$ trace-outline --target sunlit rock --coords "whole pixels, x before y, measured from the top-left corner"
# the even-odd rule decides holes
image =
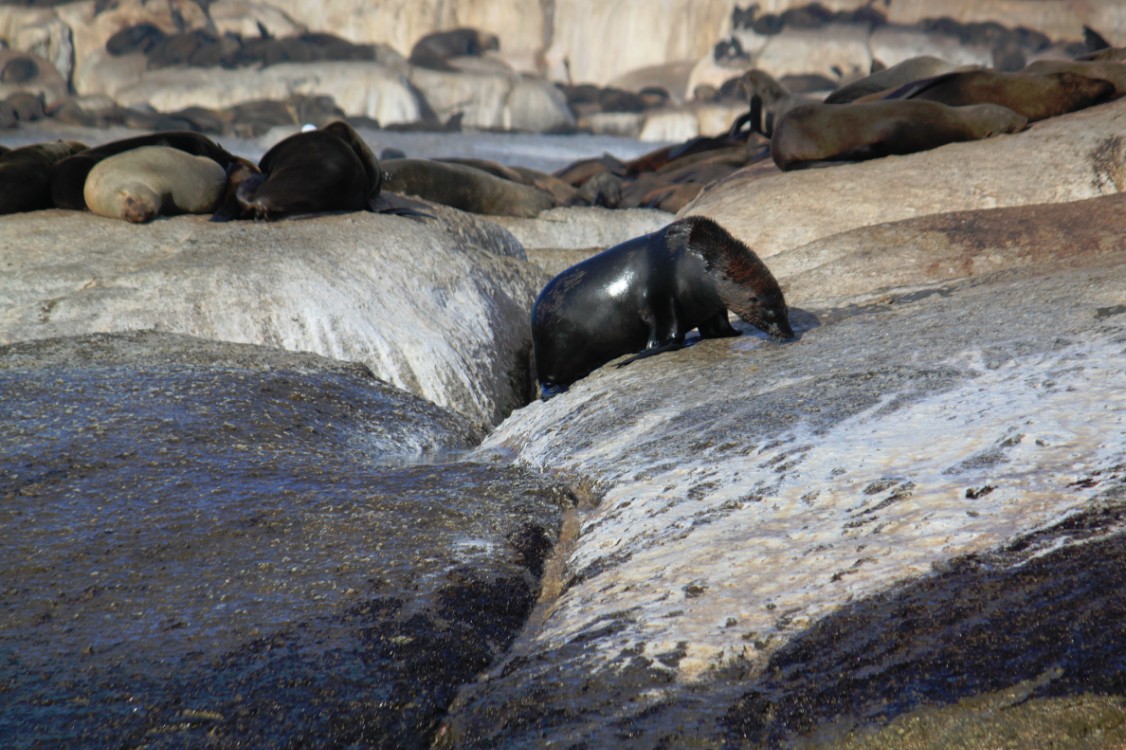
[[[878,159],[860,163],[782,173],[767,162],[748,167],[715,184],[680,213],[713,216],[763,257],[857,227],[951,211],[1074,201],[1126,190],[1126,142],[1121,135],[1126,124],[1126,101],[1115,101],[1037,123],[1024,132],[967,143],[953,144],[907,156]]]
[[[345,113],[374,118],[384,125],[416,121],[421,117],[418,100],[399,71],[373,63],[323,61],[315,63],[286,63],[269,66],[260,70],[246,69],[166,68],[146,72],[140,81],[108,93],[124,106],[150,105],[159,111],[171,112],[191,106],[221,109],[245,102],[266,99],[283,100],[293,94],[330,95]]]
[[[544,604],[537,628],[518,643],[508,660],[463,692],[451,723],[451,740],[457,747],[520,746],[541,737],[605,747],[622,725],[641,746],[716,743],[737,735],[757,746],[779,746],[826,725],[880,722],[917,706],[944,705],[1029,681],[1060,679],[1068,695],[1119,691],[1113,658],[1124,632],[1099,613],[1124,611],[1117,594],[1126,514],[1126,371],[1119,365],[1126,328],[1122,291],[1121,198],[1113,196],[1056,207],[1038,225],[1020,208],[935,217],[930,234],[906,221],[900,234],[858,236],[869,252],[842,253],[787,293],[798,341],[771,342],[742,324],[743,337],[703,341],[622,367],[604,366],[560,395],[517,411],[487,439],[481,451],[567,477],[593,495],[569,545],[558,598]],[[872,261],[900,286],[883,298],[838,296],[830,275],[865,278]],[[926,249],[942,246],[961,246],[933,260],[955,272],[928,275]],[[796,267],[784,262],[797,249],[768,259],[784,289]],[[914,228],[925,237],[892,271]],[[1077,248],[1060,226],[1090,226]]]
[[[539,289],[540,274],[523,260],[523,249],[502,229],[462,213],[436,208],[434,220],[359,213],[268,223],[240,222],[214,224],[201,217],[178,217],[136,226],[79,212],[46,211],[4,217],[1,231],[6,240],[8,265],[0,282],[7,303],[0,313],[0,341],[5,342],[96,332],[155,330],[183,333],[210,339],[266,345],[365,363],[378,377],[486,425],[494,423],[527,399],[530,338],[527,322],[531,303]]]

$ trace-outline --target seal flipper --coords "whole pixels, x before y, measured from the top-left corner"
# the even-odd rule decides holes
[[[742,334],[729,323],[727,308],[725,308],[701,323],[697,327],[700,334],[701,338],[714,338],[738,336]]]
[[[617,365],[618,369],[624,367],[637,360],[657,355],[666,352],[678,350],[684,348],[683,341],[670,340],[670,341],[643,350]]]

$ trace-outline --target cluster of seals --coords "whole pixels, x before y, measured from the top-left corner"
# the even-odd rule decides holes
[[[684,347],[686,334],[696,328],[704,339],[739,335],[728,320],[728,310],[776,339],[794,338],[782,290],[764,263],[747,247],[710,218],[692,216],[676,221],[660,231],[624,242],[563,271],[546,285],[534,303],[531,322],[537,376],[546,399],[614,359],[627,354],[634,355],[621,366],[642,358]]]
[[[739,120],[750,120],[752,128],[765,133],[774,122],[770,149],[775,163],[784,170],[912,153],[951,143],[1019,132],[1033,122],[1080,110],[1126,93],[1126,64],[1116,61],[1114,50],[1106,50],[1095,60],[1038,60],[1017,73],[977,67],[957,68],[934,57],[913,58],[837,89],[820,102],[792,105],[794,97],[763,96],[763,87],[751,90],[748,114]],[[761,114],[772,107],[783,112],[775,120]]]
[[[106,41],[105,49],[112,57],[138,53],[145,55],[149,69],[177,66],[237,68],[256,66],[263,67],[286,62],[355,61],[376,61],[378,56],[375,45],[355,44],[329,33],[306,33],[276,39],[263,30],[259,37],[246,38],[234,33],[218,34],[205,28],[168,34],[152,23],[146,22],[119,30]]]

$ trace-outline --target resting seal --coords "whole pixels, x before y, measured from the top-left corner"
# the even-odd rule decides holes
[[[318,130],[298,133],[284,139],[268,150],[259,163],[260,174],[244,175],[235,192],[242,216],[270,219],[286,215],[341,211],[373,210],[373,202],[380,192],[383,176],[378,160],[357,132],[344,121],[336,121]],[[233,218],[229,215],[218,214],[215,219]],[[229,213],[226,206],[223,213]]]
[[[1034,122],[1085,108],[1106,99],[1114,93],[1115,85],[1107,81],[1070,72],[1060,72],[1040,74],[1022,72],[1008,73],[984,69],[948,73],[909,84],[887,94],[884,99],[907,99],[933,101],[957,107],[976,104],[989,103],[1002,105]]]
[[[559,205],[551,194],[535,187],[505,179],[468,165],[435,160],[415,159],[386,160],[383,164],[387,179],[387,189],[397,193],[415,196],[431,202],[478,214],[535,217],[542,211]]]
[[[222,167],[226,167],[239,159],[202,134],[189,131],[172,131],[151,134],[115,141],[83,151],[57,163],[51,174],[51,194],[54,205],[59,208],[74,210],[85,210],[84,188],[87,176],[95,164],[107,157],[145,146],[166,146],[178,149],[192,155],[207,156]]]
[[[893,89],[919,80],[933,77],[954,71],[959,66],[936,57],[925,55],[907,59],[890,67],[875,71],[865,77],[841,86],[828,95],[823,101],[828,104],[840,104],[852,102],[862,97]]]
[[[629,240],[565,270],[546,285],[533,306],[531,324],[538,378],[546,398],[619,356],[634,353],[629,361],[684,347],[685,334],[698,327],[702,339],[739,335],[728,321],[728,308],[752,325],[778,338],[793,338],[784,297],[771,272],[753,252],[710,218],[687,216],[652,234]]]
[[[160,214],[168,215],[180,213],[210,213],[222,196],[228,178],[225,169],[209,157],[192,155],[178,149],[166,146],[147,146],[120,153],[99,161],[91,170],[85,182],[84,195],[86,205],[93,213],[110,218],[123,219],[132,223],[145,223]]]
[[[481,56],[483,52],[499,50],[499,40],[497,36],[471,28],[458,28],[453,30],[434,32],[424,36],[413,46],[408,61],[413,65],[440,71],[450,71],[455,70],[448,62],[450,57]]]
[[[31,145],[9,150],[0,151],[0,214],[5,214],[51,208],[50,182],[52,169],[56,162],[86,148],[83,143],[56,141]]]
[[[919,152],[954,142],[976,140],[1003,133],[1019,132],[1028,124],[1026,118],[1002,106],[994,104],[953,107],[935,102],[915,100],[896,100],[842,105],[824,104],[808,104],[792,109],[780,123],[771,142],[771,155],[778,167],[784,170],[823,165],[827,162],[856,161]]]

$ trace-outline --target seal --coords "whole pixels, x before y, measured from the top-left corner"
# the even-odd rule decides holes
[[[823,101],[828,104],[842,104],[852,102],[860,98],[900,87],[922,79],[931,78],[956,70],[959,66],[937,57],[924,55],[904,60],[892,66],[873,72],[869,75],[844,85],[831,92]]]
[[[987,103],[999,104],[1025,117],[1032,122],[1072,112],[1095,104],[1111,96],[1115,90],[1114,83],[1070,72],[1037,73],[1015,72],[1003,72],[985,69],[953,72],[911,83],[887,94],[883,99],[910,99],[937,102],[957,107]]]
[[[752,69],[744,74],[739,81],[739,88],[744,94],[748,102],[749,110],[734,121],[728,135],[734,137],[745,125],[749,125],[751,131],[770,138],[776,125],[789,110],[802,104],[817,101],[810,97],[794,93],[778,81],[762,70]]]
[[[392,192],[415,196],[424,200],[479,214],[525,217],[534,217],[544,210],[555,207],[559,204],[550,193],[532,186],[505,179],[467,165],[434,160],[408,159],[387,160],[383,165],[387,181],[386,188]]]
[[[1071,61],[1046,59],[1034,61],[1024,68],[1024,72],[1041,74],[1066,72],[1108,81],[1114,85],[1115,90],[1113,95],[1117,97],[1126,94],[1126,63],[1111,60]]]
[[[145,135],[110,142],[84,151],[62,160],[55,165],[51,177],[51,192],[53,204],[59,208],[74,210],[86,210],[84,187],[87,176],[95,164],[108,157],[143,146],[166,146],[178,149],[192,155],[207,156],[224,168],[240,159],[228,152],[208,137],[192,131],[170,131]]]
[[[84,144],[73,141],[57,141],[30,145],[0,152],[0,215],[41,209],[51,208],[50,182],[52,170],[56,162],[86,148]]]
[[[982,139],[1004,133],[1014,133],[1025,129],[1028,119],[997,103],[956,107],[924,100],[893,100],[840,105],[826,104],[806,104],[792,109],[780,123],[771,141],[771,155],[776,165],[783,170],[820,166],[835,162],[857,161],[929,150],[949,143]]]
[[[436,32],[423,36],[412,48],[409,58],[410,64],[434,70],[451,71],[455,69],[447,63],[450,57],[481,56],[483,52],[499,50],[499,40],[497,36],[471,28],[457,28],[452,30]]]
[[[376,157],[356,131],[344,121],[336,121],[318,130],[298,133],[284,139],[267,151],[258,164],[260,174],[244,175],[235,193],[244,218],[272,219],[288,215],[344,211],[373,210],[373,202],[379,194],[383,180],[383,173]]]
[[[546,399],[619,356],[635,354],[620,367],[635,360],[684,347],[685,335],[695,327],[703,338],[731,337],[739,333],[728,321],[729,308],[743,320],[778,339],[794,337],[783,293],[767,267],[752,251],[713,220],[691,215],[658,231],[624,242],[563,271],[544,287],[533,306],[531,322],[537,375]]]
[[[148,222],[160,214],[169,215],[181,213],[210,213],[221,198],[227,181],[226,171],[214,160],[205,156],[196,156],[168,146],[145,146],[108,157],[98,162],[91,170],[85,182],[84,195],[88,208],[97,215],[139,223]]]

